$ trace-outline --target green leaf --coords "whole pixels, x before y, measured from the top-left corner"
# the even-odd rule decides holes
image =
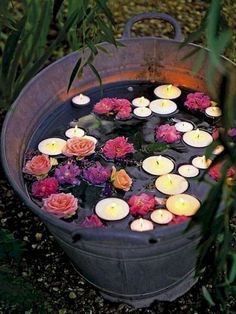
[[[64,1],[65,0],[54,0],[53,9],[53,19],[55,20],[59,11],[60,11],[62,5]]]
[[[74,67],[70,77],[67,89],[67,93],[68,93],[73,82],[76,76],[78,71],[79,71],[80,65],[81,67],[82,58],[80,57],[77,61],[75,66]]]
[[[229,273],[229,282],[232,283],[235,281],[236,277],[236,253],[235,253],[231,255],[232,260],[231,267]]]
[[[97,70],[92,63],[88,63],[88,65],[93,72],[97,78],[99,82],[100,86],[101,88],[102,86],[102,80],[100,76],[100,75]]]
[[[214,306],[215,304],[209,292],[205,286],[202,287],[202,292],[204,297],[208,302],[211,306]]]
[[[203,50],[201,50],[197,53],[196,60],[192,68],[192,72],[194,76],[195,75],[198,73],[204,62],[206,53],[205,50],[201,49]]]

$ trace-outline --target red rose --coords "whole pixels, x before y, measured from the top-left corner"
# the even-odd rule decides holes
[[[156,202],[155,197],[151,195],[144,193],[143,193],[139,195],[134,195],[129,198],[128,203],[130,207],[130,213],[133,215],[138,215],[136,214],[144,215],[155,208]]]

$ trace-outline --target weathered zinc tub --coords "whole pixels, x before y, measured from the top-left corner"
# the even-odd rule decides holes
[[[100,290],[107,299],[124,302],[139,307],[148,305],[154,300],[173,300],[187,291],[194,283],[195,265],[197,257],[196,246],[200,238],[200,231],[198,226],[184,234],[186,223],[157,229],[151,232],[140,233],[115,229],[84,229],[76,225],[64,222],[45,213],[30,199],[23,181],[22,172],[23,156],[31,138],[38,130],[39,126],[49,118],[52,119],[55,111],[73,96],[79,93],[88,91],[98,86],[97,79],[91,71],[87,69],[80,80],[75,81],[70,92],[66,92],[70,75],[78,57],[78,53],[72,53],[52,64],[42,71],[30,81],[20,94],[7,114],[2,131],[1,146],[2,162],[7,176],[12,186],[27,206],[37,215],[41,218],[83,277]],[[140,15],[133,18],[127,23],[122,40],[124,47],[117,49],[109,45],[103,45],[110,51],[109,55],[101,53],[96,58],[95,66],[101,75],[105,89],[106,84],[140,80],[150,82],[160,81],[172,83],[191,89],[208,92],[205,80],[205,70],[207,66],[207,56],[204,64],[197,75],[193,76],[191,71],[195,58],[182,59],[185,54],[196,48],[191,44],[180,50],[181,31],[175,20],[167,15],[154,13]],[[146,18],[160,18],[168,21],[175,27],[175,40],[169,40],[151,37],[137,38],[130,38],[130,30],[134,22]]]

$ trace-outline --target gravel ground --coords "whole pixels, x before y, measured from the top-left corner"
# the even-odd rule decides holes
[[[162,313],[210,313],[215,314],[219,313],[217,309],[209,310],[201,294],[201,285],[206,284],[209,280],[206,275],[186,294],[174,302],[156,302],[148,308],[136,310],[131,307],[124,304],[114,304],[104,300],[92,286],[84,281],[76,272],[67,257],[57,244],[39,219],[33,215],[31,211],[24,206],[5,179],[2,169],[0,167],[0,226],[13,232],[16,238],[22,239],[25,243],[27,249],[24,255],[20,270],[20,274],[28,281],[32,283],[35,289],[42,295],[46,313],[57,313],[61,314],[78,313],[143,313],[147,314]],[[125,21],[133,15],[139,13],[147,11],[152,11],[167,12],[174,16],[182,25],[182,29],[185,35],[192,31],[200,22],[207,5],[205,1],[194,0],[166,1],[156,1],[152,0],[146,1],[124,1],[110,1],[112,6],[112,10],[117,21],[117,35],[120,36]],[[151,34],[158,36],[162,35],[167,36],[171,36],[171,27],[165,23],[154,21],[149,21],[144,24],[137,23],[134,28],[134,35],[142,36]],[[21,311],[2,302],[0,305],[0,313],[41,313],[41,310],[35,310]],[[230,19],[231,25],[235,24],[236,19],[234,16],[236,10],[232,9]],[[0,117],[2,122],[5,113],[1,112]],[[234,49],[231,54],[234,58]],[[232,3],[232,8],[236,5]],[[226,7],[225,11],[228,12]]]

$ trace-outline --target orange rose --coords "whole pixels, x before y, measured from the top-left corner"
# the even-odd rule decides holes
[[[124,169],[122,169],[118,171],[116,171],[116,169],[113,165],[112,169],[112,173],[111,178],[112,183],[115,188],[124,190],[125,191],[129,191],[130,188],[132,184],[132,180],[129,176]]]
[[[63,154],[69,157],[76,156],[80,158],[93,154],[95,151],[95,142],[89,139],[81,137],[74,137],[68,140],[67,139],[66,145],[63,150]]]
[[[63,218],[68,218],[75,214],[78,207],[78,200],[70,193],[60,193],[56,194],[52,194],[47,198],[43,199],[43,205],[42,209],[49,213],[54,215],[60,218],[65,217]]]
[[[46,175],[50,170],[52,166],[50,160],[48,156],[43,154],[44,155],[39,155],[35,156],[30,160],[27,162],[23,170],[25,173],[33,175],[38,176]]]

